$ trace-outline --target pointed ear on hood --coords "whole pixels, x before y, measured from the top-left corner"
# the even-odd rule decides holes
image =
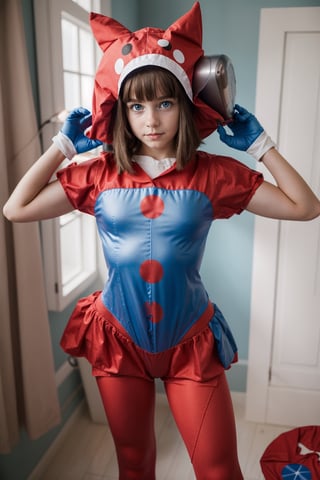
[[[191,41],[196,45],[202,49],[202,18],[200,6],[199,2],[196,2],[190,10],[178,19],[170,26],[167,28],[166,33],[175,35],[185,39],[190,42]]]
[[[132,32],[120,23],[112,18],[96,13],[90,13],[90,25],[96,40],[102,50],[106,51],[109,46],[116,40],[123,35],[130,35]]]

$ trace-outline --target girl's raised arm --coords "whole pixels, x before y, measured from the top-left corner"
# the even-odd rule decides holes
[[[282,156],[275,148],[274,144],[263,129],[255,116],[250,113],[243,108],[237,105],[235,110],[234,121],[228,125],[232,131],[233,135],[228,135],[222,126],[218,128],[220,139],[229,146],[241,150],[246,151],[256,159],[262,161],[268,169],[275,180],[276,186],[265,180],[256,191],[248,205],[247,210],[255,214],[268,217],[285,220],[310,220],[320,215],[320,201],[300,175]]]
[[[73,209],[62,187],[58,181],[49,182],[52,176],[61,163],[66,158],[54,144],[32,165],[20,181],[6,203],[3,208],[3,213],[8,220],[15,222],[27,222],[53,218],[68,212]]]
[[[58,168],[62,161],[67,157],[71,159],[73,155],[87,151],[101,144],[102,143],[95,140],[91,140],[83,134],[85,129],[89,127],[91,123],[91,115],[89,111],[83,108],[79,108],[70,113],[58,135],[55,137],[54,142],[49,148],[32,166],[26,173],[20,181],[4,206],[3,211],[5,217],[14,222],[27,222],[53,218],[74,210],[64,191],[59,181],[55,181],[50,182],[51,177]]]
[[[320,201],[303,179],[297,172],[281,155],[274,147],[265,153],[261,159],[272,175],[276,182],[276,186],[266,181],[259,187],[247,206],[247,210],[259,215],[284,220],[299,220],[301,221],[310,220],[320,215]]]

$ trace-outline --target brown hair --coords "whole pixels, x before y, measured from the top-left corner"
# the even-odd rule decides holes
[[[145,67],[128,76],[121,88],[116,108],[113,136],[113,145],[116,162],[120,171],[127,171],[132,172],[132,165],[131,160],[133,155],[139,150],[140,142],[132,132],[127,119],[126,104],[131,98],[135,98],[139,101],[150,101],[156,98],[158,94],[174,98],[178,100],[180,111],[179,126],[176,138],[176,169],[181,170],[188,163],[201,143],[201,139],[197,128],[194,121],[193,110],[193,105],[187,96],[183,88],[173,74],[163,68],[157,67]]]

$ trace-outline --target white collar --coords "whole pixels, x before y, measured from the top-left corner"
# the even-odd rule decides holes
[[[157,177],[167,170],[172,167],[172,165],[176,162],[176,158],[169,157],[159,160],[157,160],[150,156],[144,155],[134,155],[132,160],[137,163],[152,179]]]

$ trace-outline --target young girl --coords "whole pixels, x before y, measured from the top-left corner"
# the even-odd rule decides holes
[[[103,152],[98,158],[59,170],[56,181],[48,182],[65,157],[88,150],[99,143],[83,134],[91,121],[90,112],[80,108],[71,113],[51,146],[24,176],[4,207],[4,213],[10,221],[23,222],[52,218],[69,212],[75,208],[95,216],[108,268],[108,279],[103,290],[79,301],[64,332],[61,345],[69,354],[86,357],[92,364],[116,447],[120,480],[154,480],[156,451],[154,428],[155,377],[163,380],[170,407],[187,448],[198,480],[239,480],[243,478],[238,464],[233,410],[224,372],[236,358],[236,345],[220,310],[209,299],[200,277],[199,270],[209,228],[214,219],[227,218],[244,210],[278,219],[309,220],[320,215],[320,202],[298,174],[279,153],[255,117],[240,106],[236,106],[233,121],[230,125],[233,135],[228,135],[222,126],[218,127],[220,138],[234,148],[248,151],[264,163],[274,177],[276,186],[264,181],[262,175],[231,158],[212,155],[198,150],[202,138],[216,128],[220,117],[189,95],[188,74],[184,76],[180,69],[182,56],[175,53],[180,62],[176,67],[170,55],[177,50],[174,36],[179,28],[184,32],[191,26],[193,43],[196,35],[192,25],[199,25],[199,7],[197,3],[194,8],[174,26],[171,33],[147,29],[119,40],[119,25],[99,15],[104,30],[116,27],[117,37],[110,48],[110,34],[104,37],[99,29],[97,36],[104,45],[109,41],[96,80],[91,137],[113,142],[113,152]],[[129,63],[114,61],[120,53],[108,52],[120,42],[122,56],[133,55]],[[153,53],[143,51],[145,46],[134,49],[141,34]],[[113,63],[117,77],[117,91],[112,85]],[[170,48],[163,54],[156,51],[169,44]]]

